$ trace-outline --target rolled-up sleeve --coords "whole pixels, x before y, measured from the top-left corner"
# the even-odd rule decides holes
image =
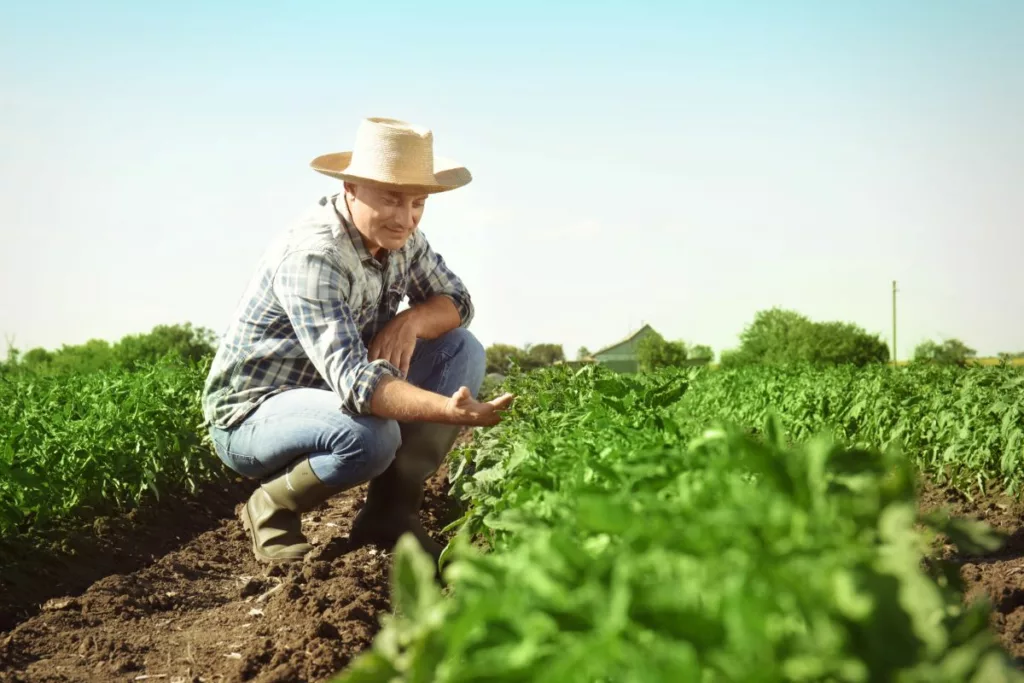
[[[474,316],[474,305],[468,289],[460,278],[448,267],[440,254],[434,251],[420,231],[418,233],[409,268],[410,272],[409,295],[410,305],[416,305],[438,295],[446,296],[452,300],[460,314],[460,327],[468,327]]]
[[[346,300],[349,282],[340,265],[325,253],[317,251],[295,251],[283,257],[274,278],[273,291],[284,310],[306,355],[329,386],[341,399],[343,408],[354,414],[370,415],[372,395],[384,375],[400,376],[400,370],[386,360],[370,361]]]

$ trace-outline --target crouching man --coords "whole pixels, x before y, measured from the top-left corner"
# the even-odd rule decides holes
[[[402,533],[411,532],[436,560],[443,548],[424,531],[418,519],[426,482],[446,456],[462,426],[494,426],[514,398],[508,394],[487,403],[475,400],[485,372],[485,349],[467,329],[475,310],[465,286],[417,229],[428,195],[465,186],[472,177],[462,165],[434,157],[432,131],[391,119],[366,119],[359,126],[353,151],[323,155],[310,163],[314,170],[343,181],[342,192],[320,199],[301,220],[280,236],[265,253],[232,318],[206,380],[203,397],[204,416],[218,455],[233,471],[261,482],[240,513],[258,560],[299,561],[312,549],[301,530],[300,515],[340,492],[370,481],[365,506],[352,522],[352,542],[392,545]],[[398,313],[401,302],[408,296],[410,308]]]

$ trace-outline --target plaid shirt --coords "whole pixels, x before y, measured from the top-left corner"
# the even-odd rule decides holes
[[[393,317],[406,295],[412,307],[435,295],[446,295],[454,301],[464,327],[469,325],[475,311],[466,288],[417,229],[401,249],[388,253],[383,264],[372,256],[352,222],[343,196],[322,197],[313,210],[271,244],[261,260],[219,346],[205,384],[202,404],[206,424],[227,428],[237,425],[266,398],[291,388],[308,387],[332,390],[339,396],[339,408],[355,414],[369,414],[371,397],[378,382],[386,374],[400,376],[400,370],[385,360],[368,361],[367,347],[376,333]]]

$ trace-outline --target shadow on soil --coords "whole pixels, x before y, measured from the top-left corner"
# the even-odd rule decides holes
[[[964,555],[955,559],[962,562],[971,562],[975,564],[990,564],[994,563],[1021,560],[1024,556],[1024,527],[1020,527],[1007,537],[1003,547],[995,552],[977,556]]]
[[[233,479],[202,486],[198,493],[166,493],[161,501],[148,503],[120,516],[98,516],[40,533],[9,539],[0,539],[0,633],[9,631],[22,621],[38,613],[44,603],[53,597],[78,595],[96,581],[111,574],[127,574],[184,545],[200,534],[213,528],[226,517],[231,517],[236,504],[246,499],[252,489],[252,483]]]

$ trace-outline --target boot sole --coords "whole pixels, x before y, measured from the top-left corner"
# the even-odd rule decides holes
[[[259,547],[257,539],[248,510],[248,504],[243,504],[240,515],[243,526],[249,536],[253,553],[257,560],[267,564],[277,564],[302,562],[305,556],[290,556],[280,557],[270,556],[262,552]]]

